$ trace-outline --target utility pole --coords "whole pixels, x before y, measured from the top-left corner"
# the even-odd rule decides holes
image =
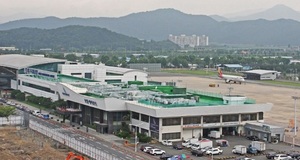
[[[293,139],[293,143],[292,147],[294,151],[295,149],[295,139],[297,135],[297,119],[296,110],[297,106],[296,108],[297,100],[300,99],[300,97],[298,96],[292,96],[292,99],[294,99],[294,134]]]

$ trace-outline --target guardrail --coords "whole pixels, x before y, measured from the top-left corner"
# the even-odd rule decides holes
[[[8,118],[4,117],[0,117],[0,125],[21,125],[23,122],[23,117],[19,116],[9,116]]]
[[[36,122],[32,120],[31,120],[29,124],[29,126],[31,129],[36,131],[59,142],[93,159],[100,160],[118,160],[120,159],[112,155],[94,147],[82,142],[77,140],[74,138],[70,137],[67,135],[59,132],[54,129],[47,127]]]

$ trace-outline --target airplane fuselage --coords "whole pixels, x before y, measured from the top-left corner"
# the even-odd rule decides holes
[[[242,84],[240,83],[245,82],[245,79],[244,78],[240,76],[226,75],[221,75],[223,76],[218,76],[223,79],[224,79],[226,83],[234,82],[235,83],[239,83]]]

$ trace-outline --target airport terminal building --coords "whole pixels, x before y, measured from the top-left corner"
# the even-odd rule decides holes
[[[167,139],[172,140],[179,140],[194,137],[206,137],[211,130],[218,130],[223,134],[244,134],[244,125],[249,122],[264,122],[264,113],[272,109],[272,103],[256,104],[255,101],[243,96],[235,95],[224,95],[209,93],[201,91],[191,91],[184,88],[178,88],[174,86],[164,86],[157,83],[153,84],[147,81],[147,73],[143,71],[139,70],[105,66],[106,65],[83,64],[71,63],[64,60],[18,55],[0,55],[0,82],[7,82],[1,84],[1,90],[13,89],[17,89],[28,94],[50,98],[54,101],[61,99],[67,101],[67,106],[58,107],[57,111],[62,114],[68,115],[70,120],[75,123],[90,124],[96,125],[97,131],[101,133],[112,133],[118,131],[124,123],[129,124],[132,130],[146,134],[160,141]]]

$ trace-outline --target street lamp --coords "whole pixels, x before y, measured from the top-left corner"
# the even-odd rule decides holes
[[[137,142],[138,144],[137,140],[138,136],[137,138],[137,127],[145,123],[141,123],[137,125],[134,125],[135,126],[135,152],[137,152]],[[130,126],[134,126],[132,125],[134,124],[129,124]]]
[[[298,96],[292,96],[292,97],[294,100],[294,132],[293,141],[293,145],[292,146],[294,151],[295,144],[295,140],[297,133],[297,127],[296,129],[297,125],[296,108],[297,100],[300,99],[300,97]]]

